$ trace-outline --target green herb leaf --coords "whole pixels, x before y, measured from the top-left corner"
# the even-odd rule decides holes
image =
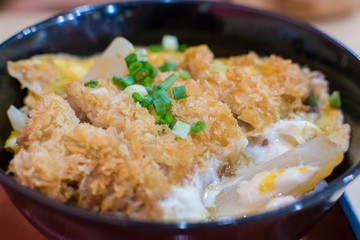
[[[99,82],[94,80],[90,80],[90,81],[84,83],[84,86],[88,87],[89,85],[91,88],[95,88],[99,83]]]

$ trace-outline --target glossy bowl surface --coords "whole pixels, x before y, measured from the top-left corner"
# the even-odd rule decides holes
[[[352,127],[351,147],[344,160],[327,179],[330,183],[325,189],[310,195],[287,207],[274,211],[244,218],[221,219],[203,223],[189,223],[185,222],[171,223],[149,222],[138,221],[97,214],[77,207],[58,203],[36,192],[21,186],[9,176],[5,174],[11,155],[2,149],[0,153],[0,182],[6,190],[11,200],[31,223],[46,236],[52,239],[219,239],[300,239],[309,229],[340,196],[346,184],[359,174],[360,148],[359,120],[360,116],[360,59],[340,43],[307,24],[275,14],[259,10],[231,4],[211,2],[168,1],[160,2],[140,2],[118,3],[95,6],[84,6],[58,15],[38,24],[25,29],[0,45],[0,124],[2,145],[9,134],[11,128],[5,112],[11,104],[21,107],[25,91],[20,89],[19,84],[6,73],[6,61],[27,58],[35,54],[63,52],[86,56],[102,51],[115,36],[124,36],[136,45],[145,45],[158,43],[164,34],[172,34],[178,36],[180,42],[192,45],[207,43],[218,57],[245,54],[252,50],[262,55],[276,54],[286,58],[290,58],[302,65],[322,71],[330,82],[331,89],[337,89],[342,93],[343,109],[347,121]]]

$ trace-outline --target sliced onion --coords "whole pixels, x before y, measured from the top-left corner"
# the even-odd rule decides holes
[[[25,125],[25,122],[29,119],[25,114],[15,107],[16,106],[11,105],[7,112],[10,122],[14,130],[18,132],[22,132],[21,131]]]
[[[170,35],[164,35],[162,39],[162,45],[165,50],[177,50],[179,46],[178,40],[176,36]]]
[[[293,149],[263,164],[245,169],[242,173],[238,172],[239,175],[225,180],[221,185],[221,189],[217,196],[215,201],[216,209],[215,216],[231,216],[237,214],[236,209],[238,208],[239,196],[237,192],[240,182],[251,180],[256,174],[275,169],[285,169],[290,167],[305,166],[309,166],[316,167],[320,170],[315,173],[309,180],[293,187],[287,194],[298,196],[303,194],[313,189],[321,180],[330,175],[332,171],[343,159],[343,153],[341,150],[340,146],[321,136],[313,139],[303,144],[299,145]]]
[[[106,78],[110,78],[114,75],[119,76],[124,76],[127,72],[127,66],[124,58],[135,50],[133,46],[127,39],[120,37],[116,37],[106,49],[95,64],[89,71],[87,75],[84,77],[83,81],[88,81],[93,79]]]

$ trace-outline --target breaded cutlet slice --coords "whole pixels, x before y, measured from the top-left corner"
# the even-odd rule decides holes
[[[302,103],[310,94],[309,81],[309,77],[298,65],[274,55],[262,58],[253,52],[247,55],[235,57],[231,57],[225,61],[227,66],[227,72],[217,72],[213,70],[213,65],[215,61],[213,54],[206,45],[201,45],[196,47],[192,47],[186,50],[183,66],[190,71],[194,79],[201,82],[203,86],[217,92],[221,101],[228,104],[234,114],[242,125],[247,127],[250,132],[261,132],[266,126],[279,120],[291,116],[294,112],[307,110]]]

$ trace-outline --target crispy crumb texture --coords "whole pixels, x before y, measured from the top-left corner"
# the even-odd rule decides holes
[[[341,110],[331,108],[328,103],[327,83],[321,74],[302,68],[297,64],[278,56],[260,57],[255,53],[218,60],[206,45],[188,48],[184,54],[177,53],[171,57],[181,59],[177,66],[188,71],[192,77],[187,82],[178,78],[173,87],[185,86],[188,97],[175,101],[171,89],[167,92],[172,102],[169,112],[175,120],[190,123],[202,121],[206,124],[206,129],[196,134],[192,133],[184,139],[177,138],[168,125],[159,125],[148,109],[142,106],[107,78],[100,78],[96,87],[85,87],[83,77],[97,58],[80,59],[65,55],[45,55],[8,63],[8,71],[30,90],[24,102],[30,110],[30,117],[17,137],[16,143],[21,147],[10,163],[9,170],[19,183],[61,202],[73,204],[99,212],[104,212],[137,219],[164,220],[164,209],[158,204],[167,198],[172,190],[192,180],[196,174],[209,168],[209,163],[214,163],[217,178],[234,174],[234,168],[253,164],[243,151],[252,139],[261,139],[264,148],[270,144],[260,136],[264,129],[281,120],[293,119],[300,116],[320,128],[323,135],[340,146],[344,152],[348,147],[350,127],[344,123]],[[318,111],[308,115],[309,106],[305,102],[312,95],[318,99]],[[161,84],[172,72],[158,72],[153,84]],[[167,56],[157,53],[149,56],[151,62],[161,57],[161,64]],[[226,71],[217,71],[214,67],[215,62],[226,64]]]

